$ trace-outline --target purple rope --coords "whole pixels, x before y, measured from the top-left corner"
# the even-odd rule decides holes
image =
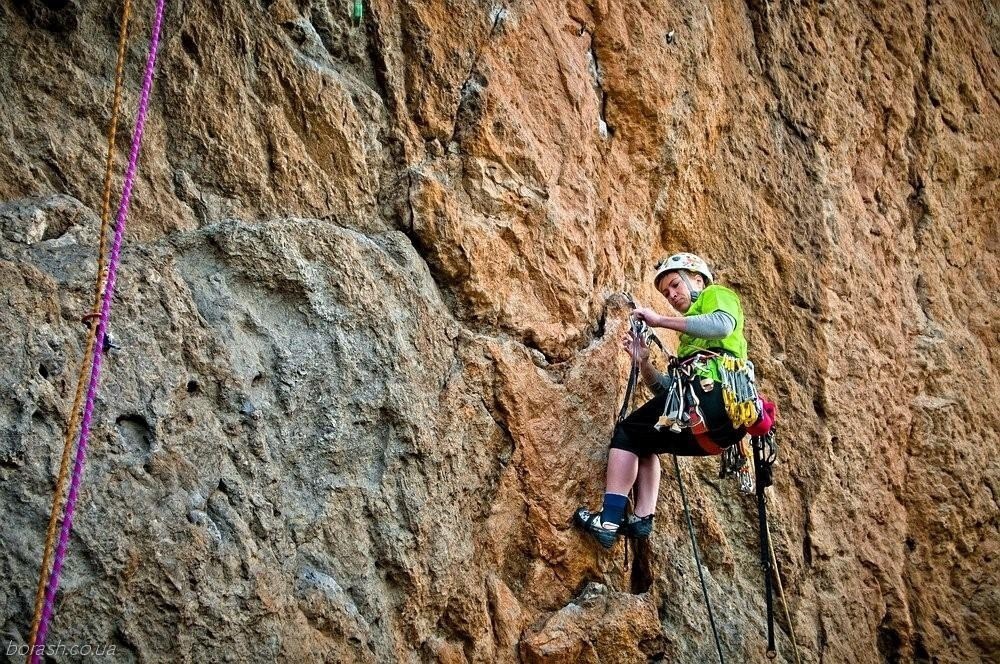
[[[82,478],[91,421],[101,368],[102,353],[115,285],[120,254],[143,135],[150,92],[154,76],[156,56],[160,35],[160,31],[166,0],[157,0],[156,11],[135,127],[133,135],[129,160],[124,180],[121,200],[117,212],[114,241],[109,261],[108,273],[98,325],[86,400],[75,462],[51,576],[46,591],[45,602],[34,649],[30,656],[30,664],[37,664],[44,649],[45,639],[52,614],[61,571],[72,526],[74,511]]]

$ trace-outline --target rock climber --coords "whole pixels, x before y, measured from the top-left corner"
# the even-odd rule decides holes
[[[671,366],[684,368],[669,375],[659,372],[651,363],[648,343],[631,329],[623,338],[623,347],[639,365],[642,379],[656,395],[616,425],[610,446],[602,511],[596,512],[581,506],[574,515],[575,522],[608,549],[622,535],[642,540],[651,536],[661,471],[658,455],[665,453],[686,456],[716,455],[743,439],[747,428],[734,425],[725,405],[717,357],[724,354],[747,359],[747,343],[743,334],[744,316],[739,297],[733,290],[714,283],[711,271],[703,259],[691,253],[678,253],[656,264],[653,285],[681,316],[664,316],[649,308],[636,308],[631,315],[651,328],[671,329],[680,333],[677,356],[671,360]],[[689,406],[683,424],[677,420],[663,421],[669,392],[683,390]],[[631,514],[626,514],[629,494],[634,485],[636,490],[636,500]],[[768,415],[762,413],[755,426]]]

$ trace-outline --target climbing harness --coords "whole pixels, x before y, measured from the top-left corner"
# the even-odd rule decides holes
[[[353,0],[351,10],[351,24],[355,27],[360,27],[363,17],[364,10],[363,5],[363,0]]]
[[[718,653],[720,664],[724,664],[721,644],[708,593],[693,527],[688,503],[680,471],[678,456],[673,455],[675,471],[679,487],[687,525],[694,555],[706,605]]]
[[[33,652],[41,617],[59,513],[63,506],[62,500],[69,471],[69,461],[77,428],[87,372],[90,367],[90,357],[96,345],[98,310],[102,299],[106,276],[106,240],[110,224],[112,180],[117,127],[120,112],[128,29],[131,13],[131,0],[124,0],[120,29],[111,117],[108,130],[108,142],[103,189],[101,223],[94,301],[91,313],[83,317],[83,321],[88,327],[88,334],[77,378],[77,386],[68,424],[56,487],[53,497],[35,600],[32,624],[29,640],[29,652]],[[108,335],[102,346],[104,352],[117,347]]]
[[[721,455],[726,451],[716,443],[709,434],[698,393],[695,388],[696,382],[700,384],[702,392],[707,393],[715,389],[715,382],[704,374],[708,363],[722,356],[718,353],[710,350],[704,350],[683,359],[672,357],[661,379],[661,386],[667,392],[663,412],[654,427],[658,431],[668,428],[671,432],[678,433],[684,429],[689,429],[700,447],[707,455]]]
[[[149,98],[154,76],[156,58],[166,0],[157,0],[144,76],[130,152],[117,212],[113,243],[108,261],[107,275],[102,294],[100,315],[97,322],[95,340],[91,351],[90,374],[73,472],[51,573],[46,589],[42,612],[37,631],[30,649],[30,664],[38,664],[44,651],[45,640],[52,615],[62,567],[64,561],[86,458],[86,452],[101,366],[102,353],[96,350],[103,347],[107,331],[125,228],[136,174],[148,107]],[[101,282],[101,269],[97,280]]]
[[[766,508],[765,489],[773,484],[773,465],[777,456],[776,431],[774,426],[766,436],[753,437],[752,441],[756,479],[756,493],[757,497],[760,545],[760,561],[764,576],[767,628],[767,649],[766,654],[769,659],[775,658],[777,653],[774,638],[772,585],[771,548]]]

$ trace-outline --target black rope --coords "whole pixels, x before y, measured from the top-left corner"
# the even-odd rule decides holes
[[[776,456],[775,433],[773,429],[766,437],[752,437],[756,480],[756,490],[758,506],[758,522],[760,537],[760,562],[764,577],[767,627],[767,646],[766,657],[773,660],[777,654],[775,644],[774,630],[772,574],[765,494],[766,487],[773,484],[772,465]]]
[[[724,664],[724,660],[720,640],[716,626],[712,609],[708,594],[707,587],[704,577],[689,508],[680,472],[678,457],[673,454],[676,474],[679,486],[686,519],[694,554],[710,621],[719,657],[720,664]]]
[[[633,358],[630,372],[623,401],[616,422],[619,423],[623,421],[627,415],[631,400],[637,384],[640,370],[638,364],[634,358]]]
[[[630,371],[622,404],[617,417],[616,424],[621,423],[626,417],[628,413],[634,393],[638,383],[640,372],[639,364],[635,357],[630,354],[631,362]],[[625,570],[630,569],[629,556],[629,540],[626,536],[624,539],[624,557],[623,562]],[[638,332],[640,323],[630,316],[631,330],[634,337]],[[633,503],[634,488],[630,488],[628,496],[629,503]],[[627,522],[627,515],[626,520],[620,527],[624,527]],[[627,296],[631,304],[631,298],[627,295]]]
[[[638,381],[639,369],[638,363],[633,356],[629,377],[623,402],[617,418],[617,423],[621,423],[625,419]],[[623,562],[626,571],[630,568],[629,557],[629,539],[626,535],[624,539],[624,557]],[[629,503],[633,503],[634,488],[630,488],[628,496]],[[628,518],[626,514],[625,520],[619,528],[625,528]]]

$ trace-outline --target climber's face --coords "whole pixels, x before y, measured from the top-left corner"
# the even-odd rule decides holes
[[[691,291],[687,283],[699,290],[704,290],[704,278],[698,274],[683,275],[678,271],[673,271],[661,278],[657,285],[658,289],[676,311],[682,314],[686,313],[692,304],[691,297]]]

